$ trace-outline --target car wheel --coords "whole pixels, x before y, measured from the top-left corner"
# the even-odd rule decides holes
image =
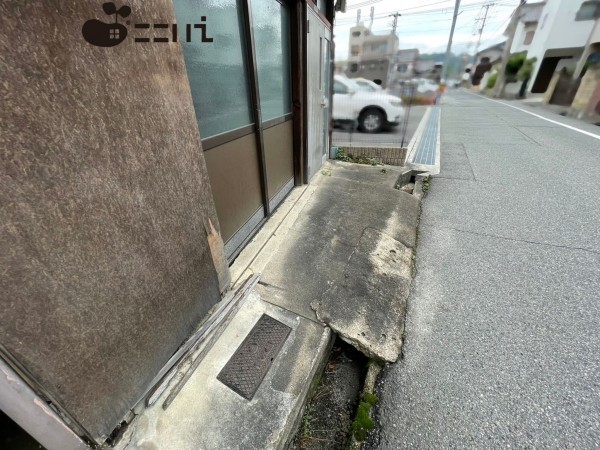
[[[368,109],[362,113],[359,119],[359,124],[361,131],[369,133],[375,133],[380,131],[383,127],[385,123],[385,119],[384,114],[380,111],[376,109]]]

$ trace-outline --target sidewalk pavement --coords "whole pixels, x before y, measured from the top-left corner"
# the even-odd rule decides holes
[[[555,116],[565,117],[583,126],[598,126],[597,123],[600,123],[600,119],[585,115],[580,118],[577,118],[569,115],[570,107],[566,106],[550,104],[546,104],[542,102],[528,102],[526,98],[525,100],[515,100],[516,106],[520,106],[533,112],[540,114],[548,114],[549,117],[554,116],[556,121],[559,118]],[[597,128],[598,132],[600,132],[600,128]]]
[[[559,117],[565,117],[568,122],[581,125],[585,127],[592,126],[596,126],[600,121],[596,116],[596,118],[584,115],[580,118],[569,116],[570,107],[561,105],[547,104],[543,102],[544,94],[529,94],[524,98],[519,98],[518,94],[520,83],[509,83],[510,89],[505,91],[505,96],[500,100],[516,107],[522,108],[537,114],[541,114],[555,120],[563,120]],[[490,96],[490,93],[483,94],[484,95]],[[596,132],[599,132],[597,128]]]
[[[600,441],[600,334],[597,327],[600,322],[600,206],[600,143],[587,126],[558,118],[562,124],[579,128],[575,130],[471,93],[450,92],[443,101],[441,129],[441,173],[434,178],[423,205],[415,282],[408,304],[403,360],[385,369],[378,389],[380,430],[372,435],[369,448],[386,449],[413,448],[597,448]]]
[[[392,362],[398,358],[402,342],[406,300],[412,280],[413,254],[417,238],[416,230],[420,211],[420,198],[394,188],[403,170],[396,167],[368,166],[329,161],[309,185],[295,189],[265,226],[239,256],[231,268],[234,290],[241,288],[249,277],[260,274],[259,284],[254,287],[212,346],[196,351],[204,357],[183,388],[165,411],[162,404],[183,374],[185,367],[174,378],[172,384],[153,405],[142,411],[125,432],[117,449],[284,449],[294,436],[313,382],[325,364],[335,333],[371,357]],[[216,377],[264,313],[290,327],[291,331],[251,401],[246,400],[219,381]]]

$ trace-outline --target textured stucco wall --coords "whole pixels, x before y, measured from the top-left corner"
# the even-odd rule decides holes
[[[116,425],[162,365],[219,298],[219,285],[205,234],[209,219],[218,227],[181,50],[180,43],[134,43],[135,22],[175,22],[170,0],[129,1],[133,11],[127,40],[113,48],[94,47],[82,40],[81,27],[87,19],[114,20],[102,12],[102,1],[25,1],[0,2],[0,309],[0,342],[94,437],[105,435]]]

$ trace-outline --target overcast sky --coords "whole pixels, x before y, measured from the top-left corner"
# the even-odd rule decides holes
[[[336,46],[335,53],[336,60],[346,60],[348,55],[348,47],[349,29],[356,24],[357,12],[361,8],[361,20],[365,26],[369,26],[371,5],[375,8],[372,32],[378,34],[391,32],[393,18],[388,16],[398,11],[401,15],[398,19],[397,32],[400,49],[417,48],[422,53],[445,52],[450,30],[455,0],[348,0],[346,13],[335,12],[334,38]],[[479,49],[504,41],[503,33],[519,0],[500,0],[495,2],[479,0],[462,0],[454,34],[452,52],[457,53],[465,52],[474,53],[478,35],[474,35],[481,26],[482,21],[476,22],[476,18],[483,18],[485,5],[490,5]]]

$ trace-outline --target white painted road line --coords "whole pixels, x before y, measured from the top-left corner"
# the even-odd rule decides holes
[[[529,114],[538,118],[561,126],[572,130],[600,140],[600,135],[596,134],[559,122],[534,113],[518,107],[509,104],[505,102],[489,98],[485,96],[477,94],[473,94],[479,96],[487,100],[498,103],[511,108],[516,109],[525,113]]]

